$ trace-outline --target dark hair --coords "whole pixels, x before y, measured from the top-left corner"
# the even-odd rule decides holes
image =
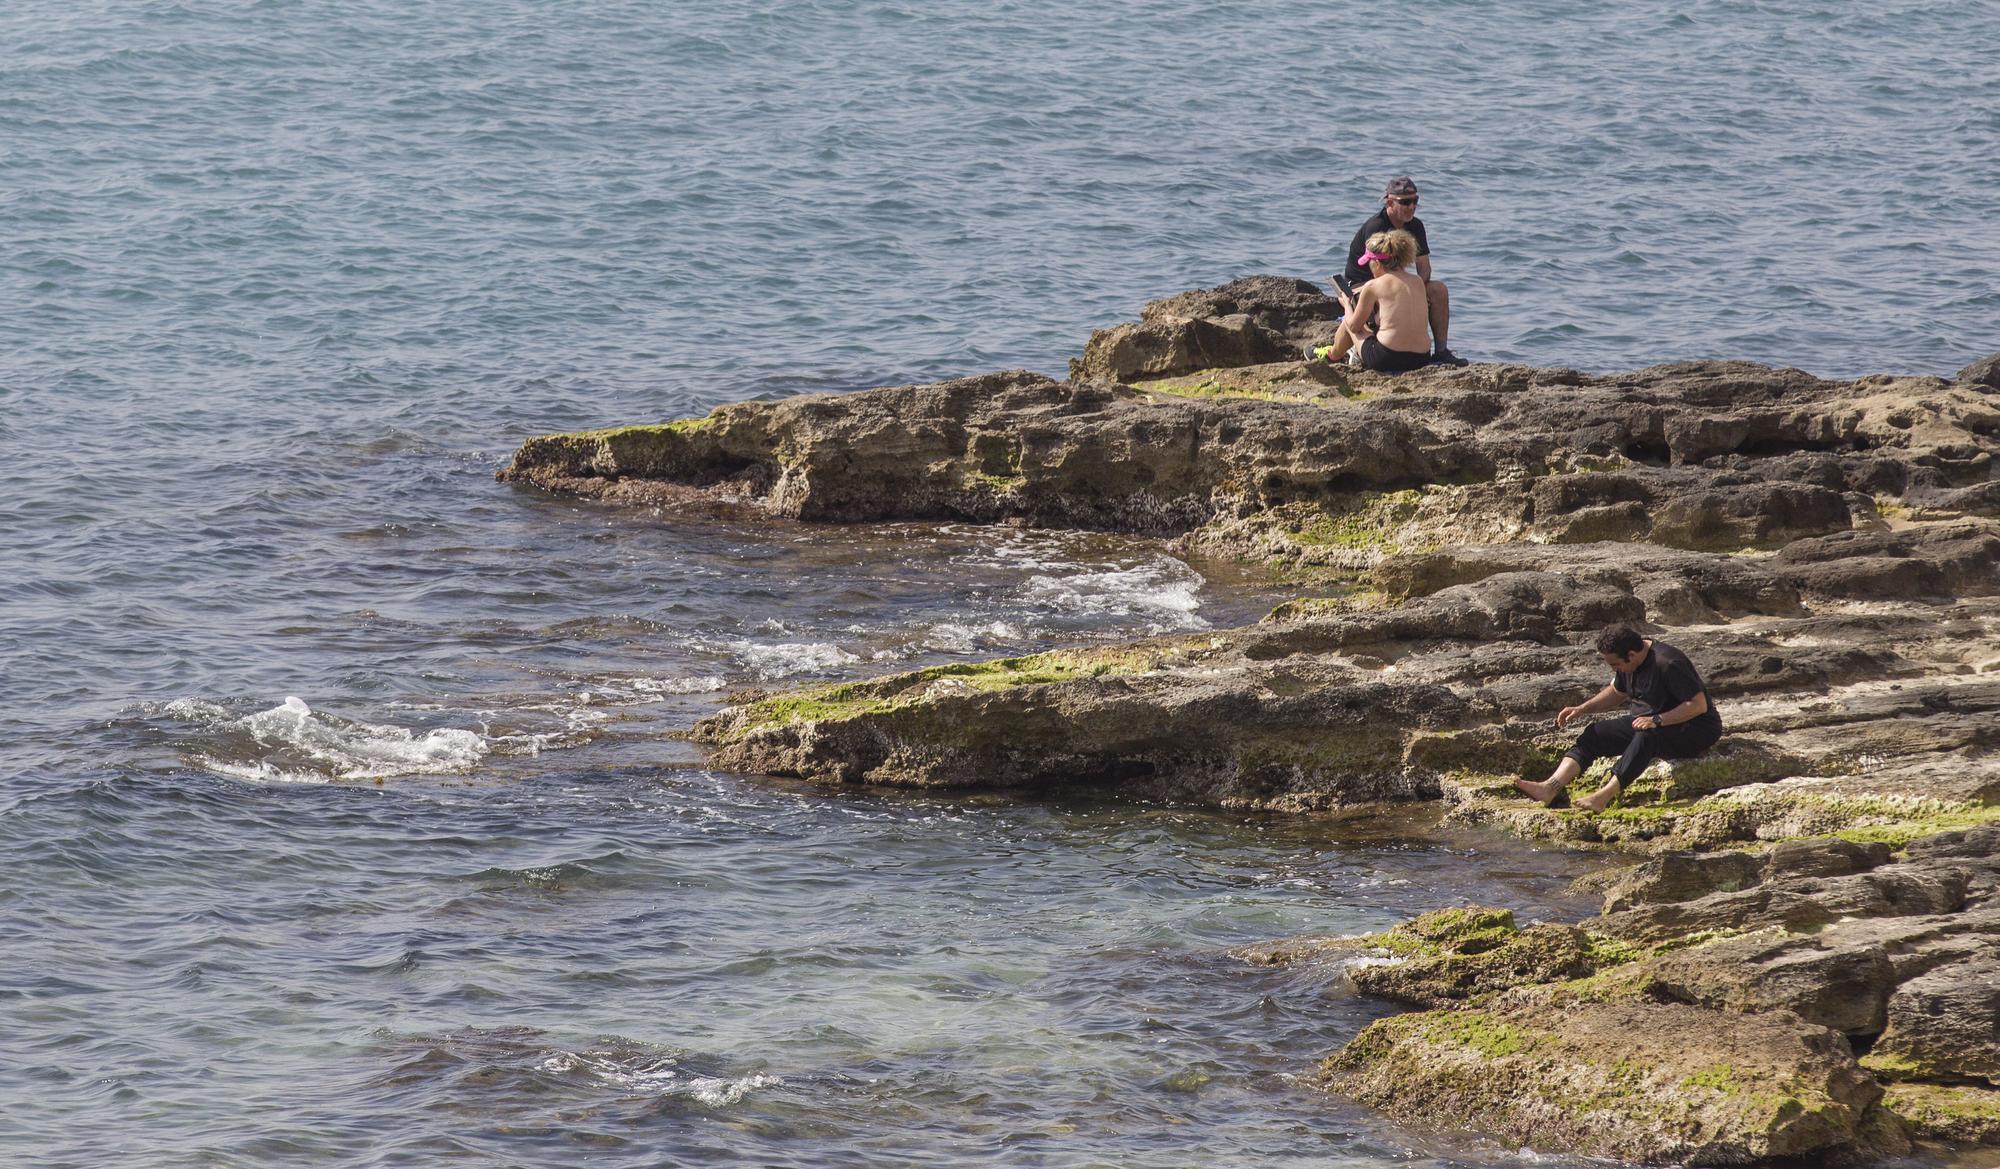
[[[1645,646],[1644,636],[1628,623],[1621,622],[1606,627],[1597,635],[1596,648],[1600,654],[1609,654],[1621,657],[1644,650]]]

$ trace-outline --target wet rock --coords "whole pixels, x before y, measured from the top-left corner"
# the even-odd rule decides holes
[[[1398,380],[1395,394],[1327,399],[1300,367],[1297,395],[1255,390],[1238,397],[1149,392],[1103,381],[1057,382],[1018,370],[940,383],[720,407],[705,419],[531,439],[501,477],[583,495],[644,498],[672,488],[747,500],[778,516],[835,521],[936,518],[1026,522],[1173,535],[1302,502],[1338,518],[1377,493],[1451,486],[1461,495],[1433,520],[1462,533],[1469,518],[1494,541],[1535,533],[1565,541],[1610,536],[1706,548],[1769,544],[1853,523],[1847,498],[1910,493],[1928,500],[1992,483],[2000,435],[1993,389],[1930,379],[1836,382],[1726,361],[1665,366],[1605,378],[1511,366],[1430,370]],[[1175,311],[1241,310],[1217,316],[1160,314],[1131,328],[1112,378],[1215,359],[1272,361],[1281,331],[1322,323],[1306,286],[1241,296],[1211,289]],[[1923,565],[1944,559],[1941,588],[1972,581],[1982,549],[1883,549],[1879,589],[1924,576]],[[1839,584],[1832,566],[1801,563],[1791,571],[1820,588]]]
[[[1334,1062],[1338,1081],[1411,1123],[1469,1125],[1540,1148],[1613,1157],[1731,1163],[1796,1154],[1860,1157],[1896,1149],[1903,1115],[1926,1132],[1989,1132],[1967,1079],[1993,1079],[2000,902],[2000,437],[2000,356],[1945,379],[1876,376],[1840,382],[1738,362],[1688,362],[1605,376],[1513,365],[1435,368],[1392,379],[1289,360],[1331,329],[1334,303],[1304,281],[1257,277],[1152,303],[1138,322],[1098,334],[1065,383],[1018,370],[927,385],[724,406],[705,419],[531,439],[501,477],[565,493],[817,521],[944,519],[1099,529],[1171,537],[1185,554],[1236,558],[1330,585],[1243,629],[925,670],[743,700],[695,728],[716,766],[839,783],[1060,790],[1229,807],[1318,810],[1378,801],[1451,799],[1450,817],[1541,839],[1665,852],[1614,882],[1599,919],[1518,927],[1503,910],[1447,910],[1370,939],[1313,939],[1263,948],[1259,961],[1350,955],[1363,942],[1398,960],[1351,967],[1359,989],[1449,1011],[1377,1023]],[[1545,774],[1570,740],[1551,717],[1604,684],[1590,636],[1613,619],[1649,623],[1697,661],[1729,731],[1710,755],[1653,769],[1602,815],[1535,806],[1510,781]],[[1868,1045],[1882,1076],[1930,1077],[1883,1110],[1838,1035]]]
[[[1728,550],[1754,546],[1767,546],[1810,536],[1844,532],[1853,520],[1841,492],[1824,487],[1771,483],[1754,483],[1714,487],[1677,496],[1652,515],[1648,535],[1651,541],[1675,548]]]
[[[1637,1161],[1733,1165],[1849,1147],[1864,1135],[1882,1090],[1858,1067],[1841,1036],[1784,1012],[1739,1017],[1679,1004],[1581,1004],[1487,1012],[1465,1009],[1405,1015],[1375,1022],[1324,1066],[1329,1084],[1411,1126],[1427,1129],[1473,1127],[1507,1142],[1545,1151]]]
[[[1990,872],[2000,868],[2000,823],[1963,830],[1937,834],[1911,843],[1905,851],[1911,863],[1968,862]]]
[[[1122,325],[1094,334],[1081,357],[1072,361],[1071,376],[1121,382],[1139,379],[1168,377],[1202,369],[1256,365],[1300,357],[1299,349],[1246,314],[1234,314],[1212,318],[1154,317],[1135,324]]]

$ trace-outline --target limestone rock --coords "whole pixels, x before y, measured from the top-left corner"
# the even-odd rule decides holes
[[[1996,576],[1995,565],[2000,563],[2000,531],[1979,520],[1913,532],[1846,532],[1793,542],[1777,554],[1779,570],[1803,590],[1852,599],[1916,598],[2000,591],[2000,576]]]
[[[1639,866],[1621,878],[1605,895],[1604,912],[1615,913],[1638,905],[1684,902],[1718,892],[1733,892],[1759,883],[1762,878],[1762,861],[1748,853],[1730,852],[1711,854],[1677,852],[1667,854]]]
[[[1592,922],[1594,929],[1632,942],[1659,943],[1696,933],[1776,927],[1795,932],[1825,926],[1846,917],[1894,917],[1955,912],[1963,907],[1968,876],[1962,869],[1894,867],[1837,877],[1769,880],[1739,892],[1717,893],[1689,902],[1644,905],[1606,914]]]
[[[1573,926],[1539,922],[1519,931],[1510,930],[1490,947],[1471,952],[1447,952],[1409,957],[1397,962],[1355,967],[1350,976],[1356,988],[1371,995],[1420,1006],[1446,1006],[1520,985],[1583,977],[1594,971],[1584,934]]]
[[[1609,915],[1640,905],[1686,902],[1720,892],[1733,892],[1756,885],[1768,878],[1844,876],[1877,868],[1891,857],[1886,845],[1834,839],[1783,841],[1761,856],[1740,852],[1704,854],[1681,852],[1665,854],[1630,871],[1607,891],[1603,910]]]
[[[1976,361],[1959,371],[1957,375],[1958,381],[2000,390],[2000,353],[1996,353]]]
[[[1583,1004],[1489,1012],[1465,1009],[1404,1015],[1374,1023],[1324,1066],[1330,1085],[1414,1128],[1475,1128],[1508,1143],[1544,1151],[1636,1161],[1734,1165],[1840,1149],[1861,1137],[1882,1090],[1858,1067],[1841,1036],[1784,1012],[1738,1017],[1678,1004]]]
[[[1915,1136],[1969,1144],[2000,1145],[2000,1091],[1978,1086],[1910,1083],[1891,1083],[1886,1086],[1882,1107],[1902,1120]]]
[[[1903,1075],[1937,1079],[1979,1078],[2000,1087],[2000,954],[1990,951],[1933,969],[1898,986],[1887,1002],[1887,1027],[1869,1054],[1870,1066]],[[2000,937],[1988,937],[1986,941],[2000,945]]]
[[[1812,935],[1791,935],[1773,931],[1715,942],[1692,950],[1672,951],[1648,965],[1651,993],[1677,1001],[1745,1014],[1785,1009],[1810,1022],[1851,1035],[1872,1035],[1883,1029],[1886,1003],[1894,987],[1895,970],[1885,949],[1878,945],[1828,946]]]
[[[1271,276],[1243,278],[1215,288],[1179,294],[1146,304],[1138,322],[1095,332],[1069,370],[1072,378],[1120,381],[1171,376],[1201,369],[1244,366],[1303,357],[1307,343],[1329,337],[1342,314],[1338,302],[1307,281]]]

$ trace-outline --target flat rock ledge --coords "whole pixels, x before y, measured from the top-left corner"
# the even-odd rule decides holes
[[[1256,626],[929,669],[784,693],[746,692],[690,732],[718,767],[840,784],[1068,792],[1224,807],[1316,812],[1386,801],[1436,800],[1448,818],[1562,844],[1650,855],[1608,889],[1598,918],[1517,927],[1505,909],[1450,909],[1367,939],[1294,939],[1249,953],[1257,961],[1337,962],[1355,988],[1422,1009],[1372,1025],[1321,1069],[1324,1082],[1413,1125],[1466,1127],[1520,1146],[1654,1163],[1861,1163],[1901,1153],[1912,1139],[2000,1142],[2000,974],[1994,864],[2000,829],[2000,354],[1947,378],[1877,376],[1838,381],[1738,362],[1691,362],[1605,376],[1505,364],[1432,369],[1394,379],[1296,360],[1330,331],[1329,301],[1304,282],[1259,277],[1152,303],[1137,323],[1099,332],[1062,382],[1019,370],[925,385],[722,406],[705,418],[531,439],[500,478],[573,495],[841,522],[936,519],[1076,527],[1172,538],[1182,550],[1264,565],[1302,591]],[[1700,664],[1728,731],[1711,756],[1653,769],[1604,815],[1543,808],[1515,794],[1512,779],[1544,775],[1571,736],[1553,732],[1553,712],[1603,683],[1589,637],[1614,619],[1662,632]]]

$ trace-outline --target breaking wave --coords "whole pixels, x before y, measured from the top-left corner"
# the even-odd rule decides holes
[[[1020,601],[1046,614],[1053,623],[1098,622],[1108,619],[1133,622],[1146,632],[1154,634],[1205,629],[1209,623],[1199,615],[1199,592],[1206,582],[1200,574],[1180,560],[1163,557],[1134,567],[1065,575],[1034,575],[1021,586]]]
[[[277,707],[238,717],[219,704],[188,698],[164,704],[157,713],[201,725],[207,740],[189,751],[190,762],[215,774],[252,781],[313,783],[386,778],[418,774],[448,775],[468,773],[495,749],[495,740],[476,731],[453,727],[421,731],[404,727],[349,720],[314,710],[294,695]]]

